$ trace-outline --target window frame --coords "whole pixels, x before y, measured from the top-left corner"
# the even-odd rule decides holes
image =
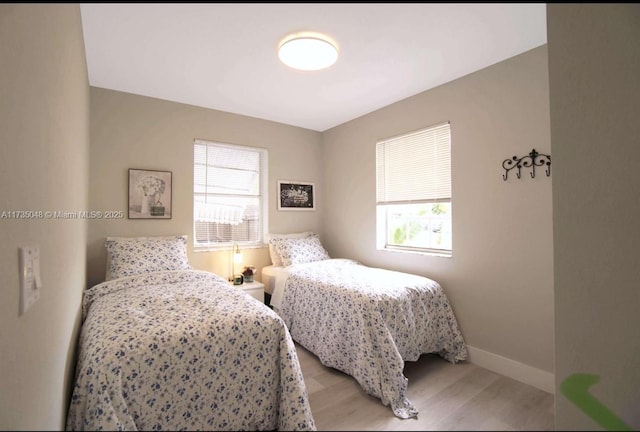
[[[453,253],[453,211],[451,153],[451,127],[450,122],[446,121],[392,137],[376,141],[376,246],[378,250],[424,254],[447,257],[451,257]],[[447,154],[444,160],[449,163],[444,176],[448,181],[448,195],[428,196],[437,192],[427,192],[426,195],[419,193],[417,197],[412,193],[410,198],[394,200],[394,192],[390,194],[393,199],[387,199],[389,193],[387,191],[389,180],[389,170],[386,164],[387,155],[382,148],[383,156],[381,157],[381,147],[392,141],[398,142],[402,145],[410,145],[411,137],[421,134],[427,134],[431,131],[436,132],[446,126],[446,133]],[[424,247],[412,245],[399,245],[390,241],[390,219],[389,212],[391,207],[397,207],[420,204],[439,204],[448,202],[449,206],[448,227],[450,231],[447,243],[449,247],[441,248],[434,248],[432,243]],[[406,143],[401,143],[404,138],[409,138]],[[433,144],[441,149],[443,144]],[[439,183],[442,178],[438,177],[434,180]],[[437,135],[432,139],[437,140]],[[383,192],[379,189],[383,187]]]
[[[265,148],[242,145],[204,139],[194,139],[193,146],[193,168],[194,170],[192,182],[193,191],[192,196],[192,218],[193,248],[194,252],[202,252],[228,250],[236,245],[244,249],[259,248],[264,247],[268,230],[268,215],[269,211],[268,190],[268,149]],[[232,233],[232,238],[228,241],[215,243],[211,242],[204,244],[198,242],[198,237],[196,234],[196,216],[196,196],[207,195],[207,192],[196,192],[196,150],[197,145],[202,145],[241,151],[250,151],[259,154],[259,195],[242,195],[246,197],[256,197],[258,200],[259,212],[258,210],[259,217],[258,238],[250,241],[234,239]],[[239,197],[239,195],[229,194],[210,194],[213,196],[220,196]]]

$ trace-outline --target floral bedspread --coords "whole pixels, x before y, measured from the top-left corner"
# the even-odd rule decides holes
[[[404,361],[416,361],[423,353],[435,353],[454,363],[468,358],[466,346],[447,297],[438,283],[425,277],[365,266],[347,259],[329,259],[310,263],[292,265],[285,268],[284,277],[276,283],[274,308],[284,319],[294,340],[315,354],[325,366],[337,369],[354,377],[368,394],[380,398],[384,405],[390,405],[395,415],[401,418],[417,417],[418,411],[406,396],[408,381],[403,373]]]
[[[66,430],[316,430],[295,347],[283,320],[266,306],[215,274],[194,270],[178,270],[119,278],[99,284],[86,291],[83,303],[83,323],[79,340],[76,378],[66,424]]]

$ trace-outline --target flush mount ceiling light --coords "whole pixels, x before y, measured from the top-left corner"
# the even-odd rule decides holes
[[[297,69],[307,71],[311,71],[323,69],[332,65],[336,62],[338,55],[338,51],[337,44],[330,38],[324,35],[313,32],[297,32],[286,37],[279,43],[279,57],[282,62],[288,66]]]

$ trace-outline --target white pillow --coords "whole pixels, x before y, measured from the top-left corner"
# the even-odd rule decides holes
[[[109,280],[134,275],[167,270],[185,270],[192,269],[188,262],[187,253],[187,235],[180,236],[146,237],[106,237],[105,246],[107,253],[107,265],[105,280]]]
[[[283,266],[282,260],[275,246],[275,240],[282,238],[303,238],[308,237],[315,234],[311,231],[307,231],[303,232],[284,234],[268,234],[269,251],[272,263],[275,266]]]
[[[306,263],[329,259],[329,255],[322,245],[316,233],[304,238],[278,238],[274,240],[277,251],[282,261],[283,266]]]

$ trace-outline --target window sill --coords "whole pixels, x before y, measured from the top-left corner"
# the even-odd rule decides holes
[[[193,245],[193,253],[208,252],[228,252],[233,249],[233,245],[215,246],[197,246]],[[268,247],[268,244],[256,244],[250,245],[239,246],[241,250],[255,249],[259,249]]]
[[[403,253],[404,254],[419,255],[435,257],[444,258],[452,258],[452,251],[444,251],[422,250],[418,250],[408,249],[389,247],[385,247],[383,248],[379,248],[379,250],[387,252]]]

